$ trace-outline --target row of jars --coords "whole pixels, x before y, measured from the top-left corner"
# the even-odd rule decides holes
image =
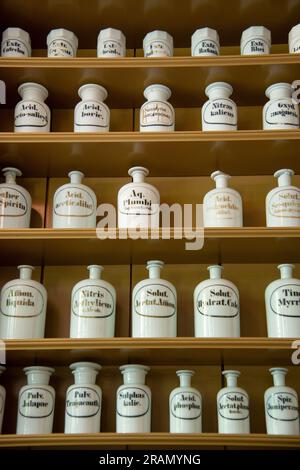
[[[14,132],[50,132],[51,112],[45,101],[48,96],[48,90],[41,84],[29,82],[20,85],[18,91],[22,99],[15,107],[14,118]],[[233,92],[232,86],[225,82],[214,82],[206,87],[205,93],[209,100],[203,105],[201,113],[202,117],[202,131],[234,131],[238,129],[238,112],[236,103],[230,97]],[[102,85],[89,83],[81,86],[78,91],[81,101],[76,105],[74,113],[74,132],[108,132],[110,128],[110,110],[104,102],[108,95],[107,91]],[[264,130],[299,129],[299,114],[298,97],[292,98],[294,89],[290,83],[277,83],[267,87],[266,96],[270,99],[265,105],[262,112]],[[175,110],[168,100],[171,96],[171,89],[161,84],[150,84],[144,91],[144,95],[147,100],[140,109],[140,132],[171,132],[175,130]]]
[[[149,173],[145,167],[133,167],[128,171],[133,180],[119,189],[117,201],[118,216],[115,222],[120,229],[149,228],[158,228],[160,224],[160,194],[156,187],[146,182],[145,178]],[[59,187],[56,191],[53,198],[53,211],[52,222],[53,228],[96,228],[97,218],[97,200],[96,195],[92,189],[82,183],[84,175],[79,171],[71,171],[69,174],[70,182]],[[241,196],[237,191],[229,186],[230,176],[220,171],[215,171],[211,176],[217,186],[206,194],[203,201],[203,227],[243,227],[243,205]],[[292,184],[293,170],[289,169],[280,169],[274,175],[278,180],[278,186],[271,190],[266,197],[266,227],[300,227],[300,189]],[[0,228],[29,228],[31,215],[32,200],[28,191],[16,182],[16,177],[22,175],[19,169],[8,167],[2,170],[5,176],[5,182],[0,184]]]
[[[271,31],[263,26],[252,26],[243,31],[241,38],[240,49],[241,55],[259,55],[270,54],[271,46]],[[14,27],[9,27],[2,33],[1,52],[2,57],[31,57],[31,42],[30,35],[22,29]],[[48,57],[58,57],[69,58],[76,57],[78,46],[78,37],[72,32],[62,28],[51,30],[47,37]],[[97,57],[117,58],[126,56],[126,38],[122,31],[112,28],[107,28],[100,31],[97,43]],[[191,37],[191,55],[194,56],[214,57],[220,55],[220,39],[217,31],[209,27],[205,27],[196,30]],[[173,56],[173,38],[167,31],[155,30],[150,32],[144,37],[143,44],[144,57],[169,57]],[[300,53],[300,23],[291,29],[288,36],[289,48],[289,53]]]
[[[102,366],[95,363],[85,362],[79,362],[69,365],[76,382],[67,389],[65,407],[65,434],[94,433],[100,432],[102,401],[102,390],[96,383],[96,377]],[[47,434],[52,432],[55,402],[55,389],[49,384],[50,376],[56,371],[51,367],[34,366],[24,368],[28,384],[22,387],[19,393],[16,434]],[[151,369],[147,366],[130,364],[119,367],[124,379],[124,384],[119,387],[116,393],[116,433],[151,433],[152,394],[150,389],[145,383],[146,374]],[[297,392],[292,388],[285,385],[285,376],[288,371],[284,368],[273,368],[269,370],[273,377],[274,385],[267,389],[264,395],[266,428],[268,434],[279,435],[299,435],[299,409]],[[202,433],[202,424],[203,405],[201,393],[197,389],[192,387],[191,381],[194,371],[188,370],[178,370],[177,375],[180,381],[180,386],[171,391],[169,399],[169,433]],[[217,393],[218,432],[222,434],[250,434],[249,394],[236,383],[241,372],[233,370],[227,370],[222,372],[228,384]],[[5,389],[0,385],[0,433],[4,413]],[[5,371],[5,367],[0,367],[0,373]]]
[[[161,271],[164,265],[162,261],[157,260],[146,263],[149,277],[137,283],[132,290],[132,308],[131,312],[132,338],[161,338],[177,336],[177,293],[174,285],[161,277]],[[47,305],[47,291],[42,284],[31,279],[33,267],[26,265],[19,266],[20,278],[9,281],[2,288],[0,298],[0,339],[31,339],[44,337]],[[230,281],[222,278],[222,266],[214,265],[208,267],[210,277],[198,284],[194,290],[194,336],[200,338],[240,337],[240,308],[239,291],[236,285]],[[116,299],[116,290],[111,284],[101,278],[102,267],[98,265],[88,266],[89,278],[77,282],[71,292],[70,338],[110,338],[115,336]],[[294,264],[283,264],[278,266],[281,277],[268,285],[265,291],[265,302],[268,337],[300,338],[300,280],[293,277]]]

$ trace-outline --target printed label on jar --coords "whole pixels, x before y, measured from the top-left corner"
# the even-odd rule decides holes
[[[243,45],[242,52],[240,52],[244,55],[267,54],[269,54],[269,46],[264,40],[260,39],[253,39],[248,41]]]
[[[279,287],[273,291],[270,297],[270,305],[271,309],[275,314],[286,317],[300,318],[300,286],[296,284],[290,284]]]
[[[44,299],[43,295],[38,288],[25,284],[19,284],[6,287],[2,290],[1,301],[1,312],[4,316],[26,318],[39,316],[44,310]]]
[[[54,40],[49,44],[48,51],[48,57],[53,56],[51,57],[60,56],[66,56],[73,57],[74,55],[74,51],[71,43],[65,40],[59,39],[55,40]]]
[[[161,41],[152,41],[151,43],[147,45],[144,52],[144,56],[147,57],[152,57],[157,56],[155,57],[166,56],[171,56],[172,52],[167,42]]]
[[[298,105],[291,100],[285,100],[279,99],[277,100],[273,100],[265,107],[264,116],[265,121],[269,126],[276,125],[282,125],[293,126],[297,128],[299,127],[299,114]]]
[[[46,128],[49,124],[49,118],[48,111],[45,106],[41,103],[36,101],[30,100],[32,101],[23,101],[17,104],[15,110],[15,117],[14,124],[16,128],[26,127],[39,128]]]
[[[269,201],[268,208],[269,213],[274,217],[300,219],[300,191],[296,189],[285,190],[279,189],[273,193]]]
[[[210,195],[207,196],[205,202],[205,210],[207,218],[213,221],[216,220],[229,220],[234,221],[240,218],[241,210],[241,203],[240,198],[236,195],[230,192],[222,191],[222,193]]]
[[[275,420],[280,421],[296,421],[299,417],[299,412],[297,396],[291,393],[287,392],[282,393],[278,392],[276,393],[272,393],[268,398],[266,402],[266,410],[269,417]]]
[[[108,129],[109,123],[109,113],[106,106],[102,103],[94,101],[86,101],[79,105],[76,110],[75,115],[75,125],[79,127],[83,127],[87,126],[91,127]]]
[[[226,392],[220,396],[218,403],[218,412],[221,417],[225,419],[232,420],[244,420],[248,419],[249,415],[249,400],[247,395],[243,393],[239,392]]]
[[[72,313],[77,316],[81,317],[90,318],[106,318],[112,315],[114,311],[114,299],[111,293],[107,288],[99,286],[89,285],[90,286],[81,287],[77,289],[74,293],[72,297]]]
[[[23,391],[20,396],[19,401],[19,412],[21,416],[28,418],[44,418],[48,417],[53,413],[54,405],[54,395],[48,390],[41,387],[35,387],[28,390]]]
[[[0,390],[0,415],[1,415],[4,409],[5,398],[4,397],[2,393],[1,392]]]
[[[135,292],[134,299],[134,309],[135,313],[141,316],[159,318],[168,318],[174,316],[176,313],[176,299],[175,295],[171,289],[163,284],[156,283],[146,286],[142,287]]]
[[[149,101],[143,105],[140,111],[140,128],[158,126],[169,128],[174,126],[174,112],[172,106],[166,102],[162,101]]]
[[[198,42],[193,49],[193,53],[192,54],[193,56],[210,55],[219,55],[219,47],[217,43],[211,40],[207,40],[205,39]]]
[[[150,408],[150,398],[148,394],[144,389],[135,387],[126,387],[117,393],[117,415],[128,418],[135,418],[145,416],[149,412]]]
[[[28,208],[27,201],[24,195],[19,190],[9,187],[3,187],[3,185],[0,189],[0,216],[11,217],[21,217],[27,214]]]
[[[236,105],[229,99],[216,99],[214,100],[210,100],[204,105],[203,114],[203,120],[205,124],[212,125],[216,124],[219,125],[225,125],[235,127],[237,126],[237,118]]]
[[[99,393],[95,390],[89,387],[76,387],[69,391],[68,391],[66,399],[66,412],[68,416],[78,418],[89,418],[95,416],[100,412],[101,404],[101,399]]]
[[[119,210],[121,214],[130,215],[152,215],[157,213],[159,209],[158,198],[156,192],[150,188],[146,188],[137,184],[134,188],[127,188],[120,192],[119,197]]]
[[[105,56],[120,56],[120,57],[124,55],[124,49],[121,43],[117,41],[113,40],[106,40],[100,43],[100,47],[98,49],[98,55]]]
[[[25,43],[19,40],[15,39],[8,39],[3,41],[2,40],[1,54],[2,56],[17,55],[27,57],[30,55],[30,51]]]
[[[178,392],[172,397],[171,404],[171,412],[174,417],[179,419],[188,420],[193,420],[197,419],[201,417],[201,397],[197,393],[191,392]]]
[[[94,201],[91,195],[88,191],[84,189],[79,187],[74,186],[69,189],[62,189],[57,192],[55,196],[54,207],[54,212],[57,216],[70,217],[88,217],[92,215],[95,210],[95,206]]]
[[[231,318],[239,316],[239,296],[237,292],[231,287],[225,286],[221,284],[214,284],[203,288],[200,290],[197,296],[197,311],[202,315],[213,317],[222,318]]]
[[[291,52],[294,53],[299,53],[300,51],[300,40],[297,41],[293,44]]]

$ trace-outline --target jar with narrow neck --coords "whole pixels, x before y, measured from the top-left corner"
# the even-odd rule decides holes
[[[7,167],[2,169],[5,178],[5,182],[0,184],[0,228],[29,228],[31,215],[32,201],[31,197],[28,191],[16,183],[16,177],[20,177],[22,173],[19,169],[11,167]]]
[[[266,95],[269,100],[265,105],[263,109],[263,129],[268,130],[280,130],[299,129],[299,107],[297,102],[292,97],[293,87],[288,83],[278,83],[268,87],[266,91]]]
[[[85,84],[79,88],[78,93],[81,100],[75,107],[74,116],[74,132],[108,132],[110,125],[110,111],[108,107],[104,102],[108,95],[107,90],[103,87],[97,84]]]
[[[166,86],[158,84],[154,84],[147,87],[144,91],[144,95],[147,100],[142,106],[140,110],[140,132],[170,132],[175,130],[175,112],[173,106],[167,101],[171,96],[171,90]]]
[[[0,435],[2,432],[3,419],[4,415],[5,407],[6,396],[6,392],[5,388],[1,385],[0,386]],[[4,366],[0,366],[0,377],[2,373],[5,372],[6,368]]]
[[[32,133],[50,132],[51,113],[49,108],[45,102],[48,96],[48,92],[45,87],[37,83],[28,82],[19,86],[18,91],[22,99],[15,107],[14,120],[14,131],[17,132],[34,132]]]
[[[266,198],[266,221],[268,227],[300,227],[300,188],[292,185],[292,176],[294,175],[294,171],[290,169],[282,169],[275,172],[274,177],[278,179],[278,186],[269,192]]]
[[[205,92],[206,96],[210,99],[202,106],[202,131],[232,131],[237,130],[237,105],[229,98],[233,92],[232,86],[224,82],[215,82],[206,87]]]

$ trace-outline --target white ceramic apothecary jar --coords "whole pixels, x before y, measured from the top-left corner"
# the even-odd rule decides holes
[[[2,32],[1,53],[1,57],[31,57],[31,43],[30,36],[27,32],[20,28],[10,27]]]
[[[82,101],[81,101],[76,105],[74,113],[74,132],[108,132],[110,125],[110,111],[108,107],[104,102],[108,95],[107,90],[103,87],[97,84],[85,84],[78,89],[78,94]]]
[[[240,47],[241,51],[241,55],[259,55],[270,54],[271,44],[271,33],[268,29],[263,26],[252,26],[243,31],[241,39],[241,45]]]
[[[53,228],[96,228],[96,216],[97,202],[95,193],[86,185],[82,184],[82,180],[85,175],[79,171],[71,171],[68,175],[70,179],[70,183],[65,184],[57,189],[54,195],[53,204]]]
[[[1,169],[5,177],[5,182],[0,184],[0,228],[30,228],[30,223],[32,200],[28,191],[24,188],[16,183],[16,177],[22,175],[21,171],[12,167],[8,167]]]
[[[144,57],[148,58],[163,57],[169,57],[173,56],[173,39],[171,35],[164,31],[158,30],[150,32],[144,37],[143,43]]]
[[[65,418],[65,434],[99,433],[100,429],[102,402],[102,392],[100,387],[96,383],[96,378],[101,368],[99,364],[88,362],[78,362],[70,365],[73,374],[76,382],[67,389],[66,397]]]
[[[218,432],[221,434],[250,434],[249,402],[249,397],[247,392],[243,389],[237,386],[237,379],[240,375],[240,371],[230,370],[226,370],[221,373],[226,377],[227,385],[218,392],[217,397],[218,427]]]
[[[75,285],[72,291],[71,302],[71,313],[70,338],[110,338],[114,336],[115,326],[116,296],[116,292],[113,286],[109,283],[101,279],[101,274],[104,268],[98,265],[91,265],[87,268],[89,271],[89,279],[82,280]]]
[[[300,431],[299,420],[299,408],[297,392],[292,388],[285,385],[285,377],[288,372],[287,368],[271,368],[269,370],[273,378],[274,385],[266,390],[264,397],[267,434],[280,435],[299,435]]]
[[[7,282],[3,287],[1,291],[0,332],[1,338],[6,339],[33,339],[44,338],[47,303],[47,292],[44,286],[38,282],[31,279],[34,267],[27,265],[20,265],[18,268],[20,272],[20,278]]]
[[[293,277],[293,271],[296,267],[291,264],[283,264],[278,266],[280,272],[281,278],[274,281],[267,286],[265,293],[265,300],[267,320],[268,337],[286,338],[300,338],[300,280]]]
[[[98,36],[97,47],[97,57],[108,58],[117,58],[126,56],[126,39],[124,35],[120,30],[112,28],[107,28],[100,31]]]
[[[191,56],[200,56],[207,57],[211,56],[214,57],[220,55],[220,47],[219,36],[216,30],[207,27],[198,29],[193,33],[191,43]]]
[[[59,29],[54,29],[50,31],[47,37],[48,57],[61,57],[65,58],[70,57],[68,58],[76,57],[77,53],[78,45],[78,39],[74,33],[66,29],[58,28]]]
[[[125,185],[118,191],[118,228],[129,228],[133,229],[138,228],[159,228],[159,217],[160,195],[157,189],[152,185],[145,182],[145,178],[149,173],[148,169],[141,167],[134,167],[129,169],[128,173],[132,178],[132,182]]]
[[[147,433],[151,431],[151,390],[145,383],[145,378],[150,368],[143,365],[130,364],[119,367],[125,382],[118,388],[116,396],[116,433]]]
[[[0,435],[2,432],[2,427],[4,414],[5,406],[6,392],[5,388],[1,385],[0,386]],[[2,373],[5,372],[6,368],[4,366],[0,366],[0,377]]]
[[[299,129],[299,106],[292,98],[293,87],[288,83],[278,83],[268,87],[266,91],[266,95],[269,100],[265,105],[263,109],[263,130],[278,130]]]
[[[275,172],[274,177],[278,179],[278,186],[269,192],[266,198],[266,221],[268,227],[300,227],[300,188],[292,185],[292,176],[294,175],[294,171],[290,169],[282,169]]]
[[[289,33],[289,52],[292,53],[300,53],[300,24],[298,24],[291,29]]]
[[[224,82],[215,82],[206,87],[205,92],[206,96],[210,99],[202,106],[202,131],[232,131],[237,130],[237,105],[229,98],[233,92],[232,86]]]
[[[204,227],[243,227],[243,213],[242,198],[238,192],[228,186],[228,182],[231,177],[221,171],[217,171],[211,174],[211,178],[215,181],[216,188],[208,192],[204,198],[203,205]]]
[[[223,267],[218,265],[213,265],[208,267],[210,278],[199,283],[194,290],[194,315],[195,337],[226,337],[231,338],[236,337],[240,337],[240,315],[239,292],[236,286],[230,281],[221,278]]]
[[[175,287],[168,281],[161,278],[161,271],[165,264],[161,261],[155,260],[147,262],[147,269],[149,272],[149,278],[141,281],[134,287],[132,294],[132,337],[176,337],[177,333],[177,295]]]
[[[167,101],[171,96],[171,90],[166,86],[158,84],[154,84],[147,87],[144,91],[144,95],[147,100],[142,106],[140,110],[140,132],[170,132],[175,130],[175,112],[173,106]]]
[[[27,385],[23,386],[19,393],[17,424],[16,434],[47,434],[52,433],[55,401],[55,391],[53,387],[49,385],[50,376],[56,371],[53,368],[40,366],[32,366],[23,369],[27,377]]]
[[[174,389],[171,393],[169,399],[170,425],[170,433],[202,433],[202,398],[200,392],[191,386],[191,379],[194,374],[194,371],[188,370],[178,370],[176,373],[180,381],[180,386]]]
[[[14,132],[50,132],[51,113],[49,108],[45,102],[48,96],[48,92],[45,87],[37,83],[27,82],[19,86],[18,92],[22,99],[15,107],[14,120]]]

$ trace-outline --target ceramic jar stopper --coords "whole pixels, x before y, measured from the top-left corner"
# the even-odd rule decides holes
[[[74,113],[74,132],[108,132],[110,124],[110,111],[108,107],[104,102],[108,95],[107,90],[103,87],[97,84],[85,84],[78,89],[78,94],[82,101],[76,105]]]
[[[207,27],[198,29],[194,32],[192,36],[191,53],[192,56],[201,56],[205,57],[205,56],[209,57],[210,56],[214,57],[220,55],[220,47],[219,36],[216,30]]]
[[[149,278],[141,281],[134,287],[132,294],[132,337],[176,337],[177,333],[177,296],[175,287],[168,281],[161,278],[161,271],[165,264],[161,261],[155,260],[147,262],[147,268],[149,272]]]
[[[299,422],[299,408],[297,391],[285,385],[285,377],[288,372],[287,368],[271,368],[269,370],[273,378],[274,384],[275,385],[266,390],[264,397],[267,434],[284,435],[299,435],[300,431]]]
[[[16,434],[47,434],[52,433],[55,399],[55,390],[49,384],[50,377],[55,371],[52,367],[32,366],[23,369],[27,377],[27,385],[23,386],[19,393],[17,424]]]
[[[252,26],[243,31],[241,39],[241,55],[259,55],[270,54],[271,42],[271,33],[268,29],[263,26]]]
[[[0,184],[0,228],[30,228],[30,223],[32,200],[28,191],[24,188],[16,183],[16,177],[22,175],[21,171],[12,167],[8,167],[1,169],[5,177],[5,182]]]
[[[76,57],[78,45],[78,39],[74,33],[66,29],[58,28],[59,29],[54,29],[50,31],[47,37],[48,57],[59,57],[68,58]]]
[[[144,95],[147,100],[142,106],[140,112],[140,132],[170,132],[175,130],[175,112],[173,106],[167,101],[171,96],[171,90],[166,86],[158,84],[154,84],[147,87],[144,91]]]
[[[18,268],[20,272],[20,278],[8,282],[2,287],[1,294],[0,330],[2,339],[36,339],[44,337],[47,302],[47,292],[44,286],[40,283],[31,279],[34,267],[27,265],[20,265]]]
[[[75,384],[70,386],[67,391],[66,396],[65,421],[65,434],[100,433],[100,428],[102,401],[102,392],[100,387],[96,383],[96,377],[101,369],[100,365],[89,362],[79,362],[69,365],[75,379]]]
[[[269,100],[265,105],[263,109],[263,130],[278,130],[299,129],[299,106],[292,98],[293,87],[288,83],[278,83],[268,87],[266,91],[266,95]]]
[[[0,435],[2,432],[2,427],[4,414],[5,406],[6,392],[5,388],[1,385],[0,386]],[[4,366],[0,366],[0,376],[4,371],[5,373],[6,368]]]
[[[19,86],[18,92],[22,99],[15,107],[14,120],[14,132],[50,132],[50,125],[51,115],[50,110],[44,101],[48,98],[48,90],[43,86],[37,83],[28,82]]]
[[[150,32],[144,37],[143,43],[144,57],[148,58],[165,57],[169,57],[173,56],[173,39],[171,35],[164,31],[158,30]]]
[[[151,390],[145,383],[145,378],[150,368],[142,365],[129,364],[120,367],[120,370],[123,375],[124,381],[124,385],[122,385],[118,388],[116,396],[116,433],[147,433],[151,431]]]
[[[86,185],[82,184],[82,180],[85,175],[79,171],[71,171],[68,175],[70,179],[70,183],[65,184],[57,189],[54,195],[53,204],[53,228],[96,228],[96,216],[97,202],[95,193]]]
[[[218,432],[221,434],[250,434],[249,402],[249,397],[247,392],[243,389],[237,386],[237,378],[241,375],[239,371],[231,370],[227,370],[222,372],[226,379],[227,383],[226,387],[220,390],[217,395],[218,428]]]
[[[191,386],[191,379],[194,374],[194,371],[188,370],[178,370],[176,373],[180,381],[180,386],[176,388],[171,392],[169,400],[170,422],[170,433],[202,433],[202,398],[200,392]]]
[[[115,326],[116,292],[113,286],[109,283],[101,279],[101,274],[104,268],[98,265],[91,265],[87,268],[89,271],[89,279],[83,280],[77,283],[72,290],[71,305],[71,313],[70,338],[110,338],[114,336]]]
[[[292,53],[300,53],[300,24],[298,24],[291,29],[289,33],[289,52]]]
[[[97,56],[104,58],[117,58],[126,56],[126,39],[124,35],[120,30],[112,28],[108,28],[101,30],[98,36],[97,49]]]
[[[278,186],[269,192],[266,198],[266,219],[268,227],[300,227],[300,188],[292,185],[292,176],[294,175],[294,171],[290,169],[282,169],[274,172],[274,177],[278,179]]]
[[[206,87],[205,92],[206,96],[210,99],[202,106],[202,131],[232,131],[237,130],[237,105],[229,98],[233,92],[232,86],[224,82],[215,82]]]
[[[221,171],[217,171],[211,174],[211,178],[216,182],[216,188],[210,191],[205,195],[203,204],[204,226],[207,227],[243,227],[243,215],[242,198],[238,192],[228,186],[228,182],[231,177]]]
[[[194,291],[194,313],[195,337],[228,337],[226,338],[240,337],[240,317],[239,292],[236,286],[230,281],[221,278],[223,267],[218,265],[213,265],[208,267],[210,278],[199,283]]]
[[[10,27],[2,32],[1,53],[1,57],[31,57],[31,43],[30,36],[27,32],[20,28]]]

